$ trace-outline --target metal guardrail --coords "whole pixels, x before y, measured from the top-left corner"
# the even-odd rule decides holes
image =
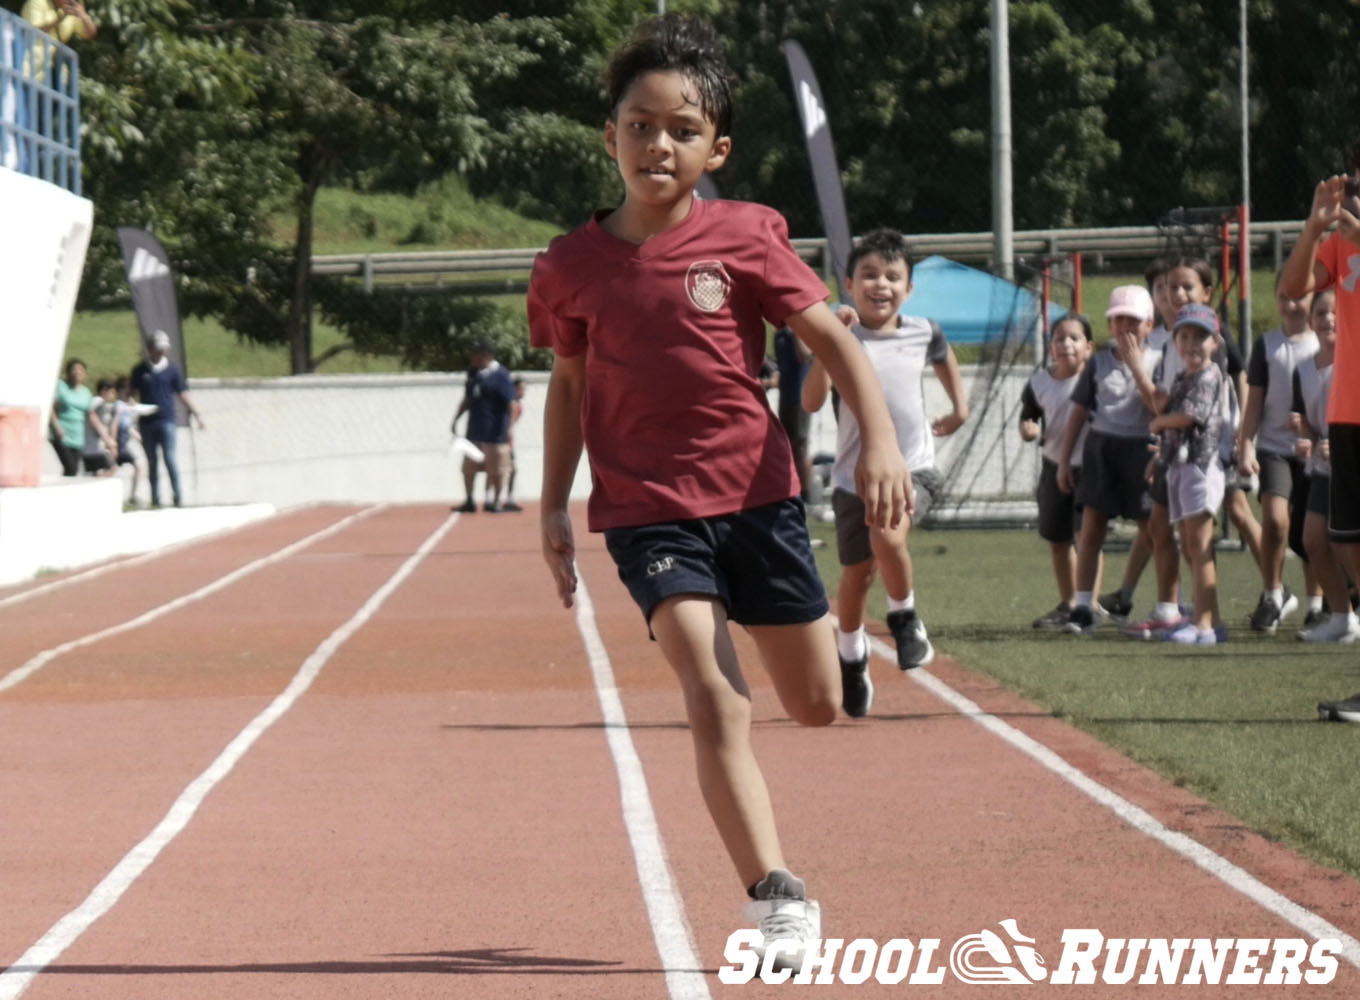
[[[369,292],[381,280],[421,277],[428,279],[426,286],[443,287],[446,278],[460,290],[478,294],[523,291],[539,247],[501,250],[476,250],[314,255],[312,262],[312,274],[360,277]],[[1052,256],[1080,251],[1100,268],[1106,259],[1147,258],[1166,251],[1169,240],[1167,231],[1157,226],[1018,231],[1012,239],[1017,257]],[[994,246],[991,232],[943,234],[913,234],[908,241],[918,258],[936,254],[962,261],[989,264]],[[1269,252],[1277,270],[1287,250],[1298,237],[1302,221],[1252,223],[1249,230],[1254,258]],[[826,268],[825,240],[821,238],[793,239],[794,247],[803,259]],[[1231,241],[1238,237],[1235,222],[1228,228]],[[504,275],[495,281],[487,278],[492,274]]]
[[[74,51],[8,11],[0,10],[0,166],[56,184],[80,196],[81,192],[80,112],[78,59]]]

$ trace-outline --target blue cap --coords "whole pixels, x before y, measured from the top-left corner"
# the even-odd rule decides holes
[[[1181,308],[1176,317],[1174,327],[1178,330],[1181,326],[1188,325],[1197,326],[1212,335],[1219,334],[1219,323],[1218,316],[1212,308],[1206,305],[1197,303],[1190,303]]]

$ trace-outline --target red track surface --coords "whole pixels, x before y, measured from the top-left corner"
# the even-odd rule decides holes
[[[180,795],[291,682],[301,667],[450,517],[442,507],[398,507],[375,510],[326,537],[148,623],[67,651],[0,694],[0,959],[0,998],[387,997],[667,998],[670,994],[648,919],[589,660],[573,615],[558,608],[539,556],[535,516],[464,516],[323,665],[313,684],[251,745],[108,911],[53,957],[13,966],[159,825]],[[1127,823],[879,659],[873,718],[811,732],[785,722],[764,676],[749,657],[760,756],[776,802],[786,854],[822,903],[827,936],[942,939],[942,962],[952,942],[1013,916],[1053,967],[1064,928],[1099,928],[1108,937],[1302,937],[1301,931]],[[742,896],[699,798],[678,692],[596,536],[583,537],[580,561],[710,996],[765,996],[774,986],[724,986],[715,975]],[[1354,880],[1309,864],[945,659],[930,671],[1104,784],[1353,937],[1360,936],[1360,893]],[[346,518],[354,509],[312,507],[171,552],[159,559],[0,606],[0,680],[44,651],[132,619]],[[993,994],[947,976],[940,987],[828,986],[818,996],[884,995],[905,989],[943,998]],[[1288,988],[1321,998],[1360,996],[1360,971],[1344,958],[1332,984]],[[1176,996],[1271,997],[1280,986],[1180,986]],[[1083,998],[1170,988],[1097,985],[1076,988]]]

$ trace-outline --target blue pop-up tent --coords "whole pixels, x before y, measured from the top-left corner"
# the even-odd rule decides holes
[[[912,269],[913,291],[902,307],[902,314],[927,317],[939,323],[948,342],[962,344],[980,344],[1007,336],[1014,342],[1031,340],[1040,308],[1039,297],[999,277],[936,255],[917,262]],[[1067,311],[1064,307],[1050,303],[1047,327]]]

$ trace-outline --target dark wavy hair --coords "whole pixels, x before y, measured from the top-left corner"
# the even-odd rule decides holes
[[[1090,319],[1084,314],[1074,311],[1069,311],[1052,323],[1049,330],[1050,338],[1055,334],[1058,327],[1068,322],[1076,322],[1081,328],[1088,343],[1093,342],[1093,331]]]
[[[627,43],[613,55],[606,71],[605,79],[610,105],[610,117],[615,118],[621,99],[636,79],[643,74],[656,71],[677,71],[687,77],[697,89],[697,105],[706,117],[715,124],[717,137],[729,136],[731,128],[735,78],[728,64],[721,39],[710,23],[694,14],[668,13],[643,22],[635,30]]]
[[[910,282],[914,261],[905,237],[898,231],[886,227],[870,231],[856,240],[846,264],[847,275],[852,276],[859,260],[871,253],[878,255],[888,262],[901,260],[906,264],[908,282]]]

